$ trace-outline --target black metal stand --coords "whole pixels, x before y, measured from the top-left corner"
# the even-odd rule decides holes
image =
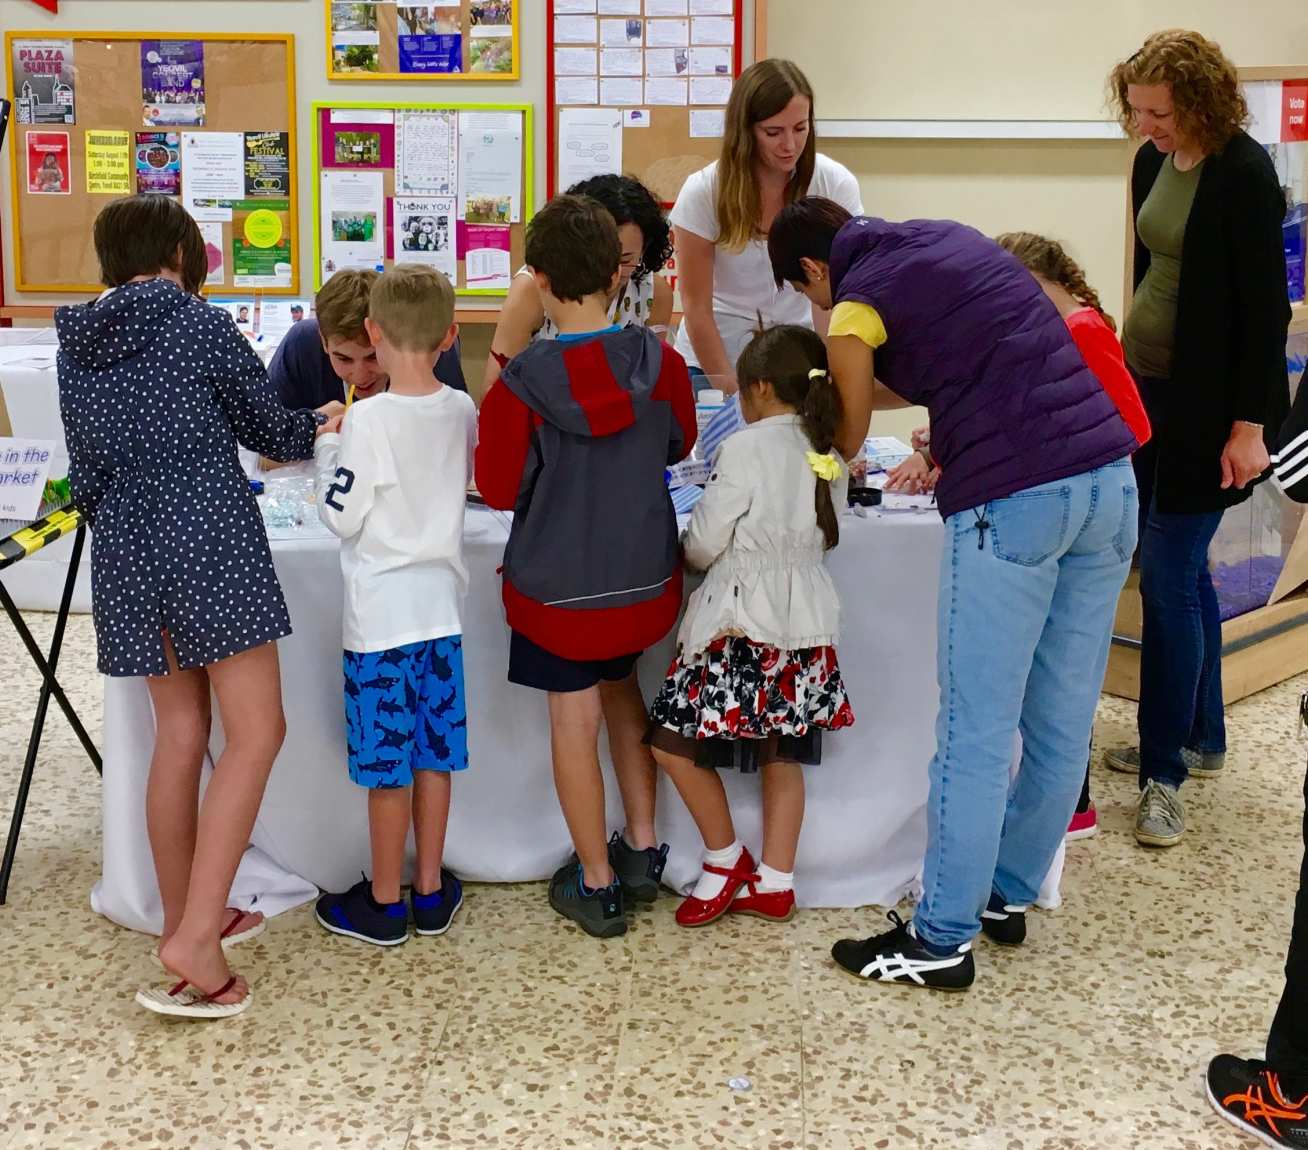
[[[85,540],[86,525],[79,522],[73,542],[72,554],[48,655],[43,654],[4,585],[0,581],[0,602],[42,676],[42,683],[0,868],[0,906],[5,903],[20,832],[50,700],[55,699],[97,771],[103,773],[101,756],[56,679],[58,663]]]

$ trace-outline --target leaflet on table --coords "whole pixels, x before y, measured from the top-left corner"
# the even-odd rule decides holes
[[[511,234],[508,226],[486,226],[462,223],[461,228],[466,287],[472,289],[507,290],[511,284]]]
[[[385,231],[383,173],[369,171],[322,171],[321,176],[320,201],[321,209],[321,251],[323,278],[328,278],[341,268],[375,268],[383,263]]]
[[[315,314],[313,300],[305,299],[296,299],[292,300],[264,298],[261,302],[259,320],[259,332],[265,343],[280,343],[294,324]]]
[[[29,131],[24,135],[27,159],[27,191],[34,195],[70,195],[72,182],[71,165],[70,134],[65,131]]]
[[[398,113],[395,126],[395,189],[397,195],[422,195],[450,197],[458,194],[458,131],[457,114],[449,111],[416,111]]]
[[[458,189],[459,215],[469,223],[508,224],[520,221],[523,178],[523,126],[521,112],[461,112],[459,116]]]
[[[906,460],[913,452],[912,447],[896,437],[870,437],[865,440],[864,451],[869,471],[890,470]]]
[[[723,441],[746,425],[740,407],[738,395],[733,395],[722,405],[720,410],[709,419],[699,435],[693,457],[713,463]]]
[[[455,245],[455,201],[453,196],[437,197],[397,197],[393,200],[394,230],[394,262],[427,264],[440,270],[453,284],[457,279],[457,261]]]
[[[140,43],[141,82],[144,107],[143,123],[146,127],[168,125],[204,126],[205,120],[204,44],[196,40],[147,40]]]
[[[181,134],[176,132],[139,132],[135,133],[135,147],[136,189],[139,194],[179,195],[181,191]]]
[[[131,132],[113,130],[88,130],[85,135],[86,193],[121,196],[133,193]]]
[[[224,284],[226,277],[226,263],[225,244],[223,224],[219,222],[198,222],[198,227],[205,245],[208,267],[206,286]]]
[[[564,108],[559,110],[558,145],[558,185],[566,189],[579,181],[598,175],[616,174],[622,172],[622,112],[618,108]]]
[[[14,40],[11,77],[15,102],[15,124],[75,124],[75,73],[73,40],[33,40]]]
[[[244,134],[240,132],[183,132],[182,137],[183,164],[182,171],[182,203],[196,220],[230,222],[232,218],[232,204],[245,198],[245,151]]]

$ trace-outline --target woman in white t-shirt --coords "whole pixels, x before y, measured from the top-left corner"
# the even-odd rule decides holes
[[[671,212],[679,286],[684,314],[675,344],[693,373],[722,377],[727,390],[735,392],[735,361],[761,323],[766,328],[784,323],[815,327],[812,304],[787,284],[776,287],[765,241],[771,222],[784,206],[811,194],[831,199],[858,216],[863,211],[857,179],[844,166],[816,152],[813,92],[804,74],[790,61],[768,58],[749,67],[735,83],[728,103],[721,159],[688,178]]]
[[[568,194],[589,196],[603,205],[616,221],[622,249],[618,284],[609,301],[609,321],[621,327],[641,325],[663,334],[672,318],[673,291],[667,279],[659,275],[672,253],[669,224],[658,201],[644,185],[632,177],[605,174],[582,181],[568,189]],[[498,380],[501,359],[510,359],[538,339],[553,339],[557,334],[545,312],[532,270],[524,266],[515,276],[496,327],[486,367],[485,381],[487,390]]]

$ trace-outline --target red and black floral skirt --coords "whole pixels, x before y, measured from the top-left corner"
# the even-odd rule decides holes
[[[855,718],[846,693],[834,646],[785,650],[736,637],[716,639],[706,650],[674,661],[651,708],[651,728],[648,740],[652,745],[713,768],[732,767],[749,772],[776,760],[815,764],[821,760],[821,732],[852,726]]]

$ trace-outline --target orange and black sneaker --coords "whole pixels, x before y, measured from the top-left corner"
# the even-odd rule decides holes
[[[1272,1147],[1308,1148],[1308,1093],[1288,1090],[1278,1074],[1263,1062],[1243,1059],[1224,1054],[1214,1058],[1209,1065],[1206,1077],[1206,1090],[1209,1101],[1218,1114],[1232,1125]]]

